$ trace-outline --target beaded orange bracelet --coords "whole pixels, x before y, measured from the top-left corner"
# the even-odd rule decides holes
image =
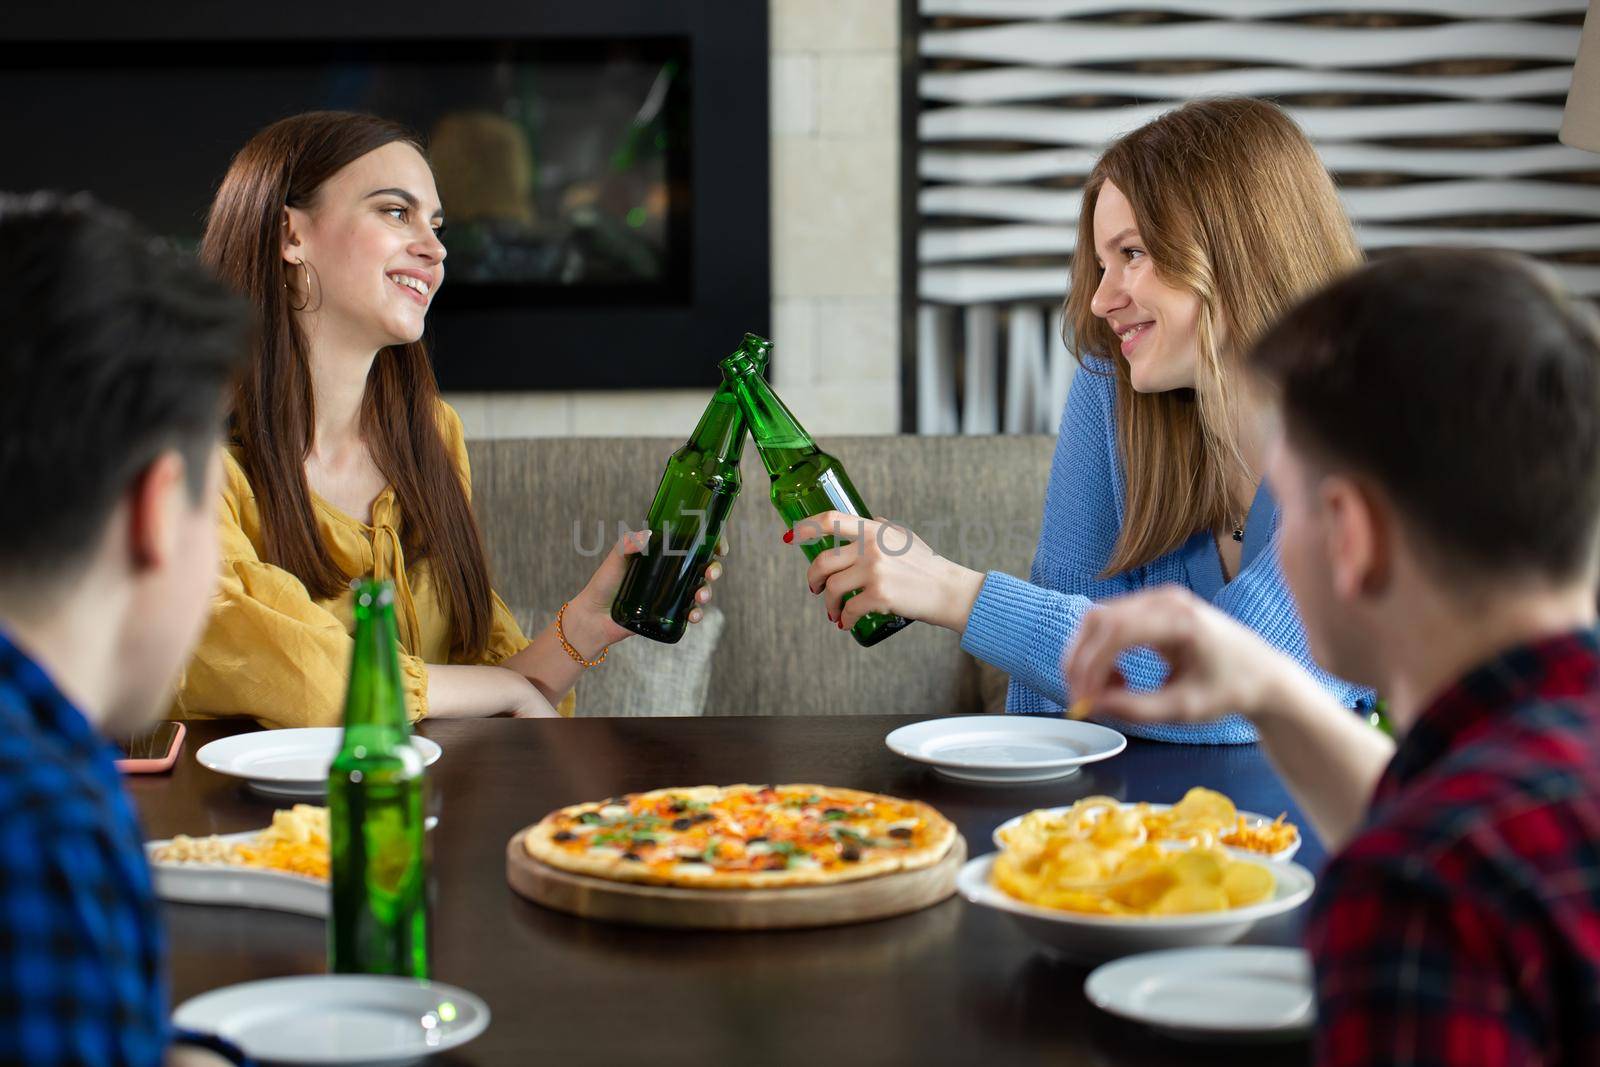
[[[556,634],[563,649],[573,660],[583,665],[586,669],[597,667],[605,661],[609,648],[603,650],[597,659],[590,661],[585,659],[566,638],[563,625],[564,613],[569,603],[564,603],[558,611],[556,621]]]

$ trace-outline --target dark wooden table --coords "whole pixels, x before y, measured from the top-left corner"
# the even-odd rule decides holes
[[[813,781],[923,799],[956,822],[975,855],[990,851],[991,830],[1014,814],[1095,794],[1156,802],[1174,802],[1193,784],[1223,790],[1245,809],[1304,820],[1256,746],[1179,746],[1131,741],[1123,754],[1056,783],[1001,787],[956,784],[887,751],[882,737],[907,717],[869,717],[429,721],[420,732],[442,744],[444,755],[430,772],[440,826],[433,832],[437,904],[433,919],[435,977],[482,995],[494,1014],[488,1032],[455,1054],[431,1061],[443,1065],[829,1063],[950,1063],[1090,1065],[1303,1064],[1310,1056],[1305,1043],[1247,1048],[1180,1043],[1101,1013],[1083,998],[1084,968],[1055,959],[1000,914],[955,899],[907,917],[814,931],[743,933],[681,932],[602,924],[548,911],[517,897],[504,882],[504,850],[510,835],[558,806],[625,792],[702,783]],[[168,904],[173,1003],[232,982],[325,970],[324,922],[278,912]],[[197,723],[172,774],[127,779],[150,837],[233,832],[264,826],[276,805],[197,765],[192,754],[205,742],[245,729],[237,724]],[[1250,941],[1289,944],[1298,936],[1298,914],[1257,926]],[[1298,861],[1320,871],[1324,850],[1309,832]]]

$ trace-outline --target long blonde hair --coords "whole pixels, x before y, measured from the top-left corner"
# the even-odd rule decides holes
[[[1303,296],[1358,265],[1363,258],[1330,176],[1300,128],[1278,106],[1249,98],[1222,98],[1192,101],[1119,138],[1100,158],[1085,184],[1064,317],[1068,345],[1081,362],[1091,354],[1115,364],[1117,437],[1126,485],[1124,519],[1105,574],[1141,566],[1180,546],[1198,530],[1218,528],[1239,518],[1230,487],[1247,475],[1237,436],[1244,377],[1243,356],[1253,342]],[[1110,326],[1091,312],[1091,301],[1099,282],[1092,224],[1099,191],[1109,181],[1128,198],[1155,272],[1167,284],[1192,291],[1199,300],[1196,389],[1142,394],[1135,391]]]

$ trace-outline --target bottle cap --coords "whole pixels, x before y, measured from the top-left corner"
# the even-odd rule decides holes
[[[747,332],[738,348],[721,362],[721,366],[732,373],[741,374],[760,371],[767,365],[773,345],[771,341],[758,335]]]

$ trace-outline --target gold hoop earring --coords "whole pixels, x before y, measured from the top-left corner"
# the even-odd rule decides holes
[[[291,310],[300,311],[305,310],[309,305],[311,297],[311,278],[309,268],[304,258],[295,264],[302,268],[305,279],[305,298],[303,303],[298,306],[289,303]],[[283,283],[283,289],[288,290],[287,277]]]

